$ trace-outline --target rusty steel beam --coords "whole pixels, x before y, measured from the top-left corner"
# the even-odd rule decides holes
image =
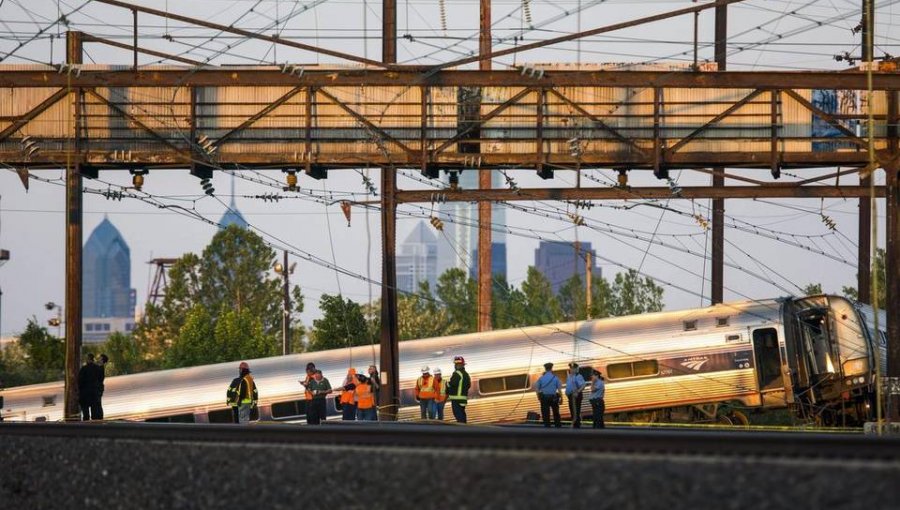
[[[189,161],[193,159],[189,151],[179,147],[170,140],[147,126],[137,118],[106,98],[101,95],[92,89],[87,89],[87,92],[109,108],[136,125],[142,130],[166,145],[176,153],[181,155]],[[192,114],[192,123],[194,118]]]
[[[480,54],[476,56],[468,57],[435,66],[433,69],[446,69],[488,59],[493,59],[507,55],[526,51],[560,43],[574,40],[642,25],[683,15],[698,12],[712,8],[722,7],[744,0],[718,0],[714,3],[704,4],[623,22],[583,31],[503,50],[491,52],[485,55]]]
[[[657,87],[729,89],[784,89],[786,83],[795,89],[836,89],[867,90],[866,74],[861,72],[803,71],[797,72],[765,71],[693,72],[651,71],[548,71],[540,78],[508,70],[449,70],[428,74],[415,67],[392,70],[307,68],[301,76],[283,73],[280,67],[258,66],[226,68],[214,67],[174,69],[145,66],[136,71],[82,69],[78,76],[72,76],[72,85],[84,87],[113,87],[248,86],[312,86],[321,87],[342,86],[405,87],[409,86],[526,87],[631,87],[648,88]],[[49,66],[44,70],[6,70],[0,65],[0,87],[62,87],[68,85],[68,77],[58,72],[57,68]],[[876,72],[873,76],[873,90],[900,90],[900,73]]]
[[[338,99],[323,89],[319,89],[318,93],[343,110],[383,140],[393,143],[406,153],[415,156],[416,152],[404,143],[398,140],[370,121],[364,116],[355,111]]]
[[[770,154],[767,150],[763,152],[679,152],[664,162],[664,168],[704,171],[710,166],[722,166],[770,170]],[[316,153],[317,163],[326,169],[357,169],[368,164],[372,166],[392,164],[405,168],[421,169],[421,154],[416,152],[415,157],[399,152],[386,155],[379,152],[339,153]],[[84,155],[84,162],[102,166],[107,169],[127,169],[137,164],[151,169],[183,168],[183,159],[174,151],[133,149],[128,163],[114,158],[111,152],[96,150]],[[845,152],[823,153],[798,152],[781,154],[782,168],[797,169],[842,166],[863,167],[867,162],[867,154],[863,152]],[[217,160],[221,166],[238,165],[257,168],[280,168],[297,165],[298,161],[293,153],[268,150],[261,151],[245,151],[218,156]],[[652,169],[652,163],[629,152],[605,152],[582,154],[580,169],[620,169],[645,170]],[[72,153],[66,150],[44,150],[27,161],[20,150],[0,150],[0,159],[10,165],[33,169],[57,169]],[[496,153],[483,153],[476,156],[481,158],[481,168],[535,168],[534,153],[500,154]],[[472,153],[446,152],[428,162],[433,168],[450,169],[471,168]],[[579,165],[579,160],[568,154],[545,154],[545,165],[555,169],[572,170]],[[310,138],[310,145],[322,143],[316,138]],[[292,139],[299,144],[303,143],[303,139]]]
[[[218,24],[195,18],[179,15],[165,11],[145,7],[116,0],[96,0],[97,2],[127,9],[137,12],[153,15],[220,31],[231,33],[245,37],[266,41],[303,50],[377,67],[385,67],[382,63],[372,60],[345,53],[314,46],[298,42],[292,39],[284,39],[279,37],[266,35],[245,30],[230,26]]]
[[[683,187],[678,195],[674,195],[669,187],[635,187],[621,188],[617,187],[595,188],[536,188],[513,190],[508,189],[443,191],[423,190],[401,190],[396,192],[396,203],[456,202],[495,201],[501,202],[551,200],[629,200],[652,199],[717,199],[792,198],[853,198],[867,195],[871,191],[869,187],[853,186],[800,186],[780,184],[772,184],[764,186],[731,186],[717,187],[709,186]],[[876,196],[885,197],[885,186],[876,186]]]
[[[46,99],[27,112],[15,118],[12,123],[0,132],[0,142],[4,141],[17,131],[26,125],[32,120],[58,102],[63,98],[66,97],[69,92],[67,88],[61,88],[52,94]]]
[[[724,302],[724,261],[725,227],[724,223],[725,203],[723,198],[717,197],[711,202],[712,212],[711,224],[712,223],[710,275],[710,296],[711,304],[716,304]],[[717,5],[715,11],[714,44],[714,56],[718,71],[727,71],[727,5]],[[713,167],[712,180],[713,188],[721,190],[724,186],[725,169],[721,166]]]
[[[138,46],[130,45],[84,33],[83,37],[83,41],[87,43],[97,43],[144,54],[158,57],[177,62],[183,63],[194,66],[205,65],[201,62],[183,57],[149,49]]]
[[[476,123],[459,132],[436,148],[433,152],[434,155],[442,152],[447,148],[462,139],[468,134],[488,121],[498,115],[511,106],[515,104],[526,95],[534,91],[531,87],[522,90],[486,114]]]
[[[222,135],[216,142],[218,146],[236,134],[244,130],[273,111],[277,108],[285,103],[305,88],[298,86],[292,89],[280,97],[246,120],[238,126]]]
[[[396,0],[382,0],[383,11],[382,14],[382,60],[384,64],[395,64],[397,60],[397,13]]]
[[[619,141],[627,145],[637,152],[644,155],[649,160],[650,157],[645,150],[637,145],[634,140],[626,138],[618,131],[607,124],[599,117],[591,113],[584,108],[567,97],[556,89],[549,89],[548,92],[555,96],[571,108],[581,115],[587,118],[596,124],[600,128],[609,133]]]
[[[733,113],[751,101],[764,91],[759,90],[755,90],[737,102],[733,104],[702,126],[698,128],[681,139],[672,146],[666,149],[666,154],[668,155],[676,152],[682,147],[688,143],[696,137]]]

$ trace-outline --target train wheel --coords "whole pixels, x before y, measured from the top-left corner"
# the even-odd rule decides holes
[[[743,413],[739,411],[735,410],[729,415],[729,419],[732,421],[733,425],[740,426],[744,427],[749,426],[749,418]]]
[[[717,424],[722,425],[731,426],[734,424],[729,416],[722,414],[724,415],[718,415],[716,419]]]

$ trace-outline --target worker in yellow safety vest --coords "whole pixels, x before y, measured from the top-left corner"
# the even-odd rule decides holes
[[[299,381],[304,388],[305,410],[307,424],[310,424],[311,415],[310,411],[312,406],[313,393],[309,388],[309,383],[313,381],[316,370],[315,363],[309,362],[306,366],[306,373],[305,378]]]
[[[357,405],[358,421],[377,421],[377,412],[374,393],[370,380],[364,374],[356,374],[357,382],[355,389],[355,400]]]
[[[419,402],[421,419],[434,419],[432,406],[435,396],[435,391],[433,378],[430,374],[430,370],[428,366],[424,366],[421,370],[422,375],[417,380],[415,388],[415,399]]]
[[[229,386],[227,393],[227,403],[232,407],[234,423],[244,424],[249,423],[252,408],[256,407],[258,399],[258,391],[250,371],[248,363],[242,361],[239,366],[239,377],[235,378]]]
[[[471,378],[465,369],[465,359],[461,356],[455,356],[454,361],[455,370],[448,384],[448,396],[454,416],[459,423],[467,423],[467,418],[466,408],[468,392],[471,386]]]

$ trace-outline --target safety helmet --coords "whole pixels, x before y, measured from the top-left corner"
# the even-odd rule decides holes
[[[463,357],[461,356],[457,356],[455,357],[454,358],[454,364],[465,364],[465,361]]]
[[[421,369],[421,373],[424,374],[431,372],[428,366],[423,366]]]
[[[440,368],[435,368],[434,371],[434,375],[441,375],[442,373]]]
[[[246,362],[241,362],[239,365],[239,370],[241,370],[241,371],[245,370],[249,371],[249,364]]]

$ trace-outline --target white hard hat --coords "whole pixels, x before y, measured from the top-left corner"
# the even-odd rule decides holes
[[[437,375],[441,374],[442,373],[440,368],[435,368],[434,370],[434,374]]]
[[[428,366],[423,366],[421,369],[422,374],[429,373],[430,370]]]

